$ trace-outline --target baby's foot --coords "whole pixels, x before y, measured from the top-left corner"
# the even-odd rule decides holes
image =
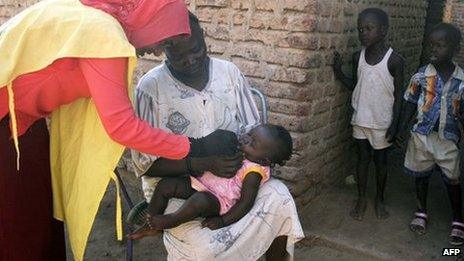
[[[149,223],[145,223],[144,225],[132,233],[128,235],[128,238],[133,240],[137,240],[148,236],[155,236],[158,234],[162,233],[162,231],[158,230],[151,229],[148,224]]]
[[[379,219],[385,219],[389,217],[389,212],[387,211],[384,203],[382,199],[376,198],[375,203],[375,209],[376,217]]]
[[[367,207],[367,202],[365,198],[358,198],[354,206],[350,212],[350,216],[354,219],[360,221],[362,221]]]

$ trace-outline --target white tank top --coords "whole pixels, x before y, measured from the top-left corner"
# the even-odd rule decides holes
[[[391,47],[380,62],[374,65],[369,65],[365,59],[365,48],[363,48],[360,54],[360,58],[358,63],[357,76],[358,80],[352,95],[352,106],[354,110],[351,122],[352,125],[375,129],[387,129],[391,124],[393,112],[394,94],[394,79],[388,69],[388,60],[393,51]]]

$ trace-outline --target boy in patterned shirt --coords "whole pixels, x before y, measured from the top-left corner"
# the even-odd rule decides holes
[[[417,122],[413,127],[407,149],[404,165],[406,173],[415,177],[417,202],[417,209],[409,228],[414,232],[421,235],[425,233],[428,220],[426,203],[429,178],[433,171],[438,166],[441,170],[451,204],[453,215],[450,238],[450,244],[455,245],[462,245],[464,241],[464,227],[462,215],[462,200],[460,183],[459,152],[457,145],[461,136],[459,128],[462,118],[462,97],[464,89],[464,71],[457,64],[453,63],[453,56],[459,52],[461,37],[460,30],[450,24],[442,23],[433,28],[428,38],[428,42],[431,48],[430,63],[419,69],[417,73],[413,76],[403,98],[407,101],[404,107],[403,119],[400,128],[404,134],[413,115],[417,112]]]

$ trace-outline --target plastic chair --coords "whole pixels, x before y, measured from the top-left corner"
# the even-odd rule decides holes
[[[261,119],[264,124],[268,123],[268,106],[267,101],[265,96],[262,92],[252,86],[250,89],[253,95],[257,96],[259,99],[259,104],[261,108]],[[129,209],[133,209],[134,205],[132,200],[122,179],[119,173],[116,168],[115,173],[119,182],[121,192],[129,208]],[[133,242],[131,239],[127,239],[126,246],[127,249],[126,254],[126,261],[132,261],[133,257]],[[129,233],[133,233],[133,228],[131,224],[125,224]]]

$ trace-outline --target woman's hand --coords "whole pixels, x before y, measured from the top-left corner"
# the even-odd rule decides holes
[[[197,158],[192,158],[192,169],[194,173],[202,173],[205,171],[209,171],[215,175],[220,177],[227,178],[232,178],[241,167],[243,163],[243,154],[238,152],[231,156],[212,156]]]
[[[189,138],[191,145],[190,152],[188,156],[193,158],[196,157],[203,157],[215,155],[234,155],[238,150],[238,141],[237,137],[234,132],[219,129],[204,137],[196,139],[194,138]]]

